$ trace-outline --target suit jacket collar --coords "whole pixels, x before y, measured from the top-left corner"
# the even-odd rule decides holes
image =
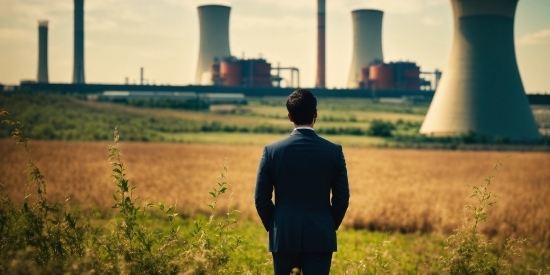
[[[312,136],[316,135],[315,131],[314,130],[304,129],[294,129],[291,135],[299,135]]]

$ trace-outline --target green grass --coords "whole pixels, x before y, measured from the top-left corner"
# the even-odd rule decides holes
[[[232,207],[232,192],[224,176],[228,169],[223,165],[218,181],[211,191],[212,201],[208,205],[212,211],[209,215],[179,218],[173,207],[143,202],[132,195],[134,188],[125,176],[126,169],[120,157],[117,127],[114,133],[114,144],[108,148],[110,162],[112,167],[113,191],[104,194],[113,198],[112,211],[107,213],[82,213],[68,203],[50,202],[47,197],[46,182],[40,170],[34,163],[20,123],[4,120],[3,124],[9,124],[16,127],[12,135],[24,149],[28,164],[27,194],[21,203],[12,203],[8,194],[0,193],[0,261],[0,272],[4,274],[80,274],[84,273],[121,274],[272,274],[272,266],[267,248],[267,235],[259,221],[239,220],[238,213]],[[476,203],[466,208],[470,210],[470,218],[449,237],[432,234],[404,234],[373,232],[363,230],[343,229],[337,231],[339,250],[333,257],[332,274],[549,274],[550,251],[523,247],[526,241],[520,240],[511,241],[515,246],[501,246],[492,244],[477,230],[477,225],[488,218],[488,210],[495,202],[496,195],[488,190],[493,176],[489,176],[485,185],[473,186],[473,197],[477,199]],[[228,207],[218,206],[218,197],[229,195]]]
[[[81,140],[108,140],[111,129],[117,124],[121,125],[120,131],[125,140],[150,141],[179,141],[170,137],[174,134],[193,133],[247,133],[280,134],[289,133],[293,128],[287,117],[287,112],[284,106],[262,105],[263,99],[250,99],[250,106],[213,106],[211,111],[197,111],[142,108],[103,102],[92,102],[80,100],[72,97],[53,94],[41,94],[37,93],[17,94],[6,93],[0,95],[0,107],[10,112],[10,119],[22,122],[26,127],[29,137],[36,139]],[[401,123],[405,121],[409,128],[398,127],[395,131],[406,133],[410,130],[418,129],[423,116],[417,115],[410,117],[393,112],[397,108],[388,105],[388,112],[380,112],[381,106],[367,102],[355,103],[342,99],[325,99],[334,103],[330,106],[341,106],[346,108],[321,110],[316,129],[321,133],[327,133],[335,135],[353,135],[366,136],[371,122],[375,119],[393,121]],[[8,137],[10,129],[2,125],[0,129],[0,137]],[[365,110],[377,105],[373,112]],[[252,136],[249,140],[257,139]]]
[[[378,244],[387,243],[381,250],[382,261],[387,262],[391,274],[442,274],[442,267],[440,263],[440,258],[445,252],[446,243],[445,236],[430,234],[408,234],[373,232],[363,230],[341,229],[337,232],[338,244],[338,252],[334,253],[331,274],[364,274],[359,271],[361,262],[371,267],[376,265],[374,258]],[[256,271],[260,274],[273,274],[271,259],[267,246],[267,233],[260,223],[249,220],[240,220],[233,233],[242,237],[243,246],[233,254],[231,260],[226,268],[232,272],[243,270]],[[511,274],[536,274],[541,270],[546,270],[547,263],[550,262],[550,251],[526,247],[524,257],[525,261],[516,260],[511,268]],[[184,239],[190,239],[194,220],[206,220],[206,216],[198,216],[193,218],[176,219],[175,225],[179,227]],[[165,220],[153,217],[153,218],[142,219],[151,230],[167,231],[172,225]],[[488,251],[490,257],[495,258],[500,254],[499,249],[492,249]],[[106,220],[99,220],[98,223],[106,223]]]
[[[111,131],[115,125],[121,125],[120,132],[125,141],[206,143],[235,145],[252,144],[256,145],[269,143],[289,134],[293,128],[287,117],[284,97],[248,98],[249,106],[211,106],[210,110],[195,111],[136,107],[112,103],[87,101],[66,95],[37,93],[0,93],[0,109],[7,110],[10,114],[7,118],[24,123],[27,134],[30,138],[48,140],[75,140],[86,141],[109,140]],[[319,115],[315,128],[317,133],[347,147],[387,147],[410,148],[477,149],[481,144],[483,149],[510,150],[548,150],[550,138],[545,138],[536,146],[513,145],[507,140],[490,140],[470,134],[455,137],[439,138],[427,137],[418,133],[428,107],[427,105],[399,105],[376,102],[368,99],[318,98]],[[0,138],[10,137],[11,128],[5,125],[0,125]],[[390,131],[377,131],[376,126],[385,126]],[[543,122],[546,116],[538,115]]]

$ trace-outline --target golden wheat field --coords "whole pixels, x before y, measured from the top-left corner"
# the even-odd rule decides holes
[[[504,166],[494,173],[492,190],[501,196],[493,210],[483,231],[490,236],[503,237],[512,235],[531,238],[533,243],[548,248],[550,244],[550,152],[530,152],[441,151],[361,148],[344,148],[351,191],[350,206],[344,222],[345,227],[397,232],[450,233],[462,221],[464,205],[476,203],[469,197],[472,190],[464,185],[481,185],[491,172],[496,163],[502,160]],[[242,212],[242,217],[257,220],[253,199],[257,166],[262,150],[262,146],[215,145],[153,143],[121,143],[120,147],[130,183],[137,188],[133,196],[139,196],[142,202],[163,202],[176,205],[182,215],[191,215],[207,211],[207,203],[211,202],[209,192],[215,185],[225,159],[228,170],[227,179],[230,184],[235,207]],[[109,177],[111,169],[107,159],[109,142],[95,142],[30,141],[32,158],[46,178],[48,198],[60,201],[67,197],[84,208],[96,208],[102,211],[110,211],[113,201],[111,194],[116,188]],[[15,202],[21,201],[26,191],[26,157],[23,150],[11,140],[0,140],[0,182]]]

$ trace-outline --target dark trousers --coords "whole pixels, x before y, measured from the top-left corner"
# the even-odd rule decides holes
[[[275,275],[289,275],[293,268],[299,268],[303,275],[328,275],[330,271],[332,255],[332,252],[325,252],[323,253],[272,253],[273,258],[274,270]]]

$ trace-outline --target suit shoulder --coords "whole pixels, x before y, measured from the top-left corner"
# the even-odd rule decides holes
[[[335,149],[341,149],[342,147],[342,145],[335,143],[326,139],[322,137],[318,136],[320,141],[325,145],[331,147]]]
[[[269,151],[278,149],[279,148],[283,147],[289,143],[291,138],[291,136],[289,136],[282,139],[272,143],[265,145],[265,149]]]

